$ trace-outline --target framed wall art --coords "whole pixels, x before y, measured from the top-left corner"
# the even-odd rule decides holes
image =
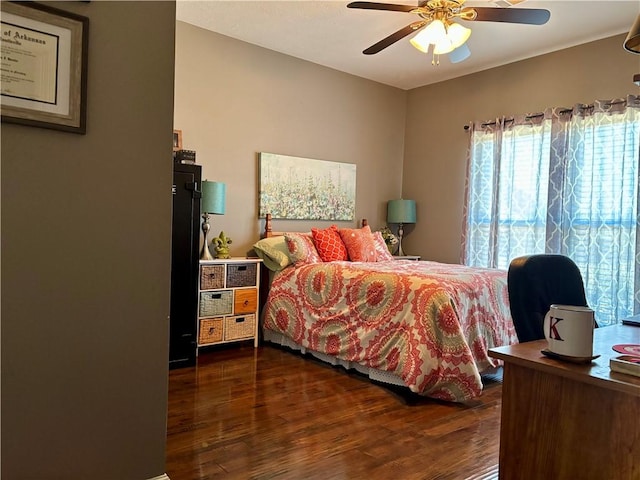
[[[176,151],[182,150],[182,131],[180,130],[173,130],[173,152],[178,152]]]
[[[353,164],[304,158],[261,152],[259,156],[260,185],[259,198],[259,217],[264,218],[268,212],[275,219],[325,220],[338,221],[353,221],[355,217],[356,179],[356,165]]]
[[[29,2],[18,3],[2,1],[0,58],[1,62],[0,103],[2,121],[39,127],[56,129],[82,134],[86,133],[86,107],[88,40],[89,18],[47,6]]]

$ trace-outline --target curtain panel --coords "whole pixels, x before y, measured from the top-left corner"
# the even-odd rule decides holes
[[[535,253],[555,253],[570,256],[582,271],[589,304],[596,312],[599,323],[610,324],[640,311],[640,238],[637,227],[639,221],[640,133],[640,96],[629,96],[624,99],[597,101],[592,105],[577,105],[572,108],[551,108],[541,113],[470,124],[461,262],[468,265],[507,269],[512,258]]]

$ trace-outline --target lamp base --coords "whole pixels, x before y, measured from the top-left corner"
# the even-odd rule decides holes
[[[211,254],[206,244],[206,242],[203,246],[200,256],[200,260],[214,260],[214,258]]]
[[[402,247],[402,241],[404,232],[403,229],[403,224],[401,223],[399,224],[398,235],[398,243],[399,245],[398,249],[397,256],[405,256],[405,254]]]
[[[208,233],[210,229],[210,226],[208,222],[209,218],[209,213],[202,214],[203,220],[202,229],[204,237],[204,241],[200,255],[200,260],[214,260],[214,258],[211,254],[208,247]]]

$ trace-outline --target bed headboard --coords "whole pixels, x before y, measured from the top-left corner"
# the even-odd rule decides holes
[[[270,213],[267,213],[265,217],[265,222],[263,235],[262,233],[261,238],[266,238],[278,236],[282,236],[287,232],[274,232],[272,229],[272,217]],[[367,219],[362,219],[361,223],[362,227],[368,225]]]

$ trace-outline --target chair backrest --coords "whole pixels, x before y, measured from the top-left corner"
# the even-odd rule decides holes
[[[511,312],[516,332],[520,343],[545,338],[543,328],[544,317],[549,310],[551,304],[560,304],[580,306],[588,306],[587,304],[582,276],[578,267],[570,258],[562,255],[546,254],[536,254],[516,258],[511,261],[508,271],[508,292]]]

